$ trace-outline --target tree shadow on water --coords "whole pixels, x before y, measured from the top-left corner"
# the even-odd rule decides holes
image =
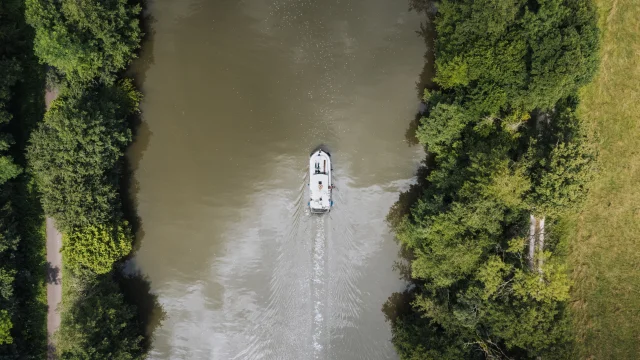
[[[128,220],[135,235],[132,252],[121,264],[121,271],[117,272],[115,278],[124,294],[125,301],[135,306],[140,333],[144,335],[143,347],[146,353],[150,350],[155,330],[162,322],[166,315],[158,300],[158,296],[152,292],[150,279],[136,267],[134,257],[141,245],[145,236],[142,220],[137,211],[139,204],[138,197],[140,185],[134,174],[139,170],[140,163],[148,147],[153,134],[148,124],[143,117],[143,113],[138,113],[129,118],[129,125],[133,134],[133,141],[127,150],[127,154],[122,167],[123,171],[120,184],[120,189],[124,218]],[[144,33],[138,57],[126,72],[127,76],[132,78],[137,89],[144,93],[144,86],[146,78],[146,73],[154,63],[153,47],[155,30],[151,26],[156,22],[148,10],[148,2],[143,0],[143,11],[140,16],[140,25]]]
[[[135,235],[133,254],[138,251],[145,234],[143,228],[141,218],[137,215],[138,197],[140,186],[139,181],[134,177],[139,168],[140,163],[148,147],[153,134],[148,123],[144,121],[144,115],[141,111],[129,117],[129,126],[132,131],[133,140],[126,152],[125,162],[123,166],[124,170],[120,185],[123,207],[125,218],[129,220],[132,230]],[[146,73],[154,62],[153,48],[155,31],[152,26],[156,21],[148,10],[148,0],[142,0],[143,10],[139,16],[140,26],[144,34],[138,56],[125,73],[132,78],[137,89],[144,94],[144,85],[146,78]]]
[[[138,196],[140,189],[140,182],[136,179],[135,174],[139,169],[140,163],[148,147],[153,134],[150,129],[148,123],[142,120],[142,116],[139,114],[130,120],[131,126],[134,132],[133,141],[128,150],[124,167],[125,169],[122,179],[121,188],[121,193],[124,194],[122,201],[125,218],[129,220],[132,230],[135,235],[132,253],[138,252],[145,234],[142,223],[142,219],[138,215],[137,210],[139,205]]]
[[[142,121],[140,115],[131,120],[134,131],[134,141],[127,153],[121,185],[122,200],[124,217],[130,222],[132,230],[135,235],[132,251],[121,266],[121,271],[117,272],[116,279],[124,294],[125,299],[128,303],[136,306],[138,321],[140,325],[140,331],[144,336],[143,346],[146,352],[150,349],[155,329],[159,326],[165,317],[165,313],[160,304],[157,295],[152,293],[150,280],[135,265],[134,257],[142,244],[145,234],[141,218],[137,213],[138,203],[139,182],[135,177],[135,172],[138,168],[142,156],[148,145],[152,134],[148,127],[147,123]]]
[[[144,91],[144,86],[146,79],[146,74],[155,62],[154,54],[155,36],[156,32],[153,27],[157,21],[150,12],[148,6],[149,1],[143,0],[142,3],[143,10],[139,16],[140,28],[142,29],[143,35],[140,43],[141,45],[136,55],[137,56],[125,73],[125,75],[133,79],[134,83],[138,89]]]
[[[419,142],[417,135],[417,130],[418,130],[423,113],[424,104],[421,103],[419,112],[415,115],[414,119],[410,122],[408,127],[405,133],[405,140],[410,147],[417,146]]]
[[[165,317],[165,313],[160,304],[157,295],[152,293],[150,280],[135,265],[134,256],[140,248],[145,236],[142,220],[137,212],[139,203],[138,196],[140,186],[139,182],[135,177],[135,173],[139,168],[139,164],[149,144],[152,134],[147,123],[142,120],[140,113],[130,119],[130,123],[133,133],[133,141],[127,152],[122,179],[120,184],[124,217],[128,220],[135,235],[133,245],[133,249],[122,265],[121,271],[117,273],[116,279],[124,294],[125,300],[129,303],[136,306],[138,321],[140,325],[140,331],[144,336],[143,347],[147,352],[151,347],[154,331],[161,323]]]
[[[427,105],[422,101],[425,89],[435,90],[437,87],[433,80],[435,73],[435,27],[434,22],[436,11],[436,2],[432,0],[409,0],[409,9],[424,14],[426,19],[420,25],[420,30],[415,32],[424,39],[426,50],[424,57],[425,63],[419,76],[416,86],[418,97],[421,101],[418,111],[410,122],[405,134],[405,139],[409,146],[414,146],[420,144],[416,135],[419,128],[421,119],[428,111]],[[392,228],[396,228],[405,216],[410,214],[410,209],[422,194],[424,189],[428,186],[427,178],[434,164],[434,158],[428,153],[416,173],[417,181],[406,191],[401,193],[398,200],[391,208],[387,216],[387,221]]]
[[[403,317],[411,312],[411,302],[413,301],[414,297],[411,290],[408,289],[402,292],[394,292],[387,300],[383,305],[381,310],[383,313],[386,321],[392,323],[390,324],[395,325],[397,319]]]
[[[420,29],[416,31],[417,35],[422,38],[425,44],[424,63],[423,67],[415,84],[417,98],[421,101],[419,109],[414,118],[410,122],[405,134],[405,140],[410,147],[419,144],[416,133],[420,124],[420,120],[427,110],[427,108],[423,100],[425,89],[435,90],[437,87],[433,80],[435,73],[435,42],[436,36],[434,20],[436,11],[435,4],[432,0],[410,0],[410,9],[426,15],[424,20],[420,25]]]
[[[420,24],[420,30],[416,31],[416,32],[424,41],[426,49],[424,55],[424,65],[416,83],[417,98],[422,99],[425,89],[435,89],[436,86],[433,80],[435,73],[435,27],[432,15],[427,14],[427,19]]]
[[[423,193],[425,188],[430,184],[427,179],[431,171],[433,160],[431,155],[427,154],[421,165],[418,169],[416,175],[417,181],[410,186],[408,190],[400,193],[397,201],[391,207],[386,219],[392,229],[396,229],[401,223],[406,216],[410,216],[412,206],[416,203]]]
[[[166,313],[163,309],[158,300],[158,296],[151,291],[151,283],[148,277],[135,268],[132,260],[123,265],[123,270],[115,277],[122,290],[126,302],[136,306],[138,323],[140,327],[140,332],[144,335],[143,348],[147,353],[150,349],[152,344],[155,331],[162,323],[166,317]]]
[[[421,23],[420,28],[416,33],[424,39],[426,50],[424,56],[424,65],[416,83],[417,98],[421,101],[419,110],[405,132],[405,140],[410,147],[420,144],[416,135],[422,118],[428,110],[423,100],[424,89],[435,90],[437,87],[433,80],[435,73],[435,39],[436,35],[434,21],[436,10],[435,2],[431,0],[408,0],[410,9],[426,15],[425,21]],[[393,270],[399,273],[401,279],[410,284],[405,291],[393,293],[383,305],[381,310],[386,320],[394,326],[397,320],[412,312],[412,302],[414,298],[414,290],[416,282],[411,276],[411,263],[415,256],[412,250],[398,241],[401,245],[398,254],[398,260],[394,261]],[[398,229],[405,219],[409,220],[411,216],[411,210],[429,185],[428,177],[434,166],[434,157],[428,153],[416,173],[417,181],[408,190],[401,193],[398,199],[391,208],[386,219],[392,229]]]
[[[393,268],[399,275],[400,279],[405,281],[410,284],[404,292],[396,292],[391,295],[383,305],[381,310],[384,314],[386,320],[394,324],[397,318],[409,313],[414,296],[412,295],[415,282],[411,275],[411,263],[415,257],[414,252],[409,248],[396,239],[400,246],[398,253],[398,260],[394,261]],[[433,159],[428,153],[425,159],[417,171],[417,180],[415,184],[412,184],[408,190],[400,193],[398,200],[392,206],[388,214],[386,219],[392,229],[397,229],[402,226],[402,222],[406,219],[410,221],[412,207],[417,202],[424,192],[429,183],[427,179],[433,164]]]

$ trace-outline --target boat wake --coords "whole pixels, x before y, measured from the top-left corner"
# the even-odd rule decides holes
[[[286,192],[273,193],[261,203],[272,210],[258,213],[263,217],[255,226],[263,252],[253,271],[245,271],[246,282],[240,284],[234,293],[230,293],[231,287],[226,284],[228,303],[231,307],[240,294],[251,296],[261,293],[267,296],[253,302],[247,302],[250,306],[237,306],[236,316],[245,318],[250,325],[241,330],[229,345],[234,346],[217,353],[222,357],[237,360],[281,359],[285,360],[310,359],[318,360],[352,358],[352,346],[357,346],[361,358],[379,358],[381,354],[387,354],[386,358],[393,358],[391,343],[373,344],[366,330],[384,326],[384,320],[374,318],[365,321],[363,314],[379,313],[379,305],[396,288],[380,288],[378,282],[385,272],[370,270],[366,265],[376,263],[378,253],[393,253],[396,247],[382,248],[391,242],[382,235],[388,231],[384,222],[385,211],[378,204],[382,201],[388,208],[397,195],[379,186],[353,188],[346,182],[337,181],[338,189],[335,194],[336,206],[332,212],[319,215],[311,213],[307,202],[309,175],[306,168],[297,170],[292,175],[299,186]],[[234,261],[231,268],[224,272],[230,278],[240,271],[238,262]],[[229,338],[228,325],[221,326],[220,338]],[[223,325],[229,322],[226,308],[218,322]],[[365,300],[375,296],[380,301],[369,306]],[[287,219],[285,226],[268,229],[275,224],[281,224],[283,219]],[[242,232],[234,236],[240,239],[251,238]],[[388,186],[395,190],[402,185],[393,183]],[[371,209],[365,214],[359,209]],[[265,289],[255,293],[253,289]]]
[[[326,282],[327,254],[326,248],[327,240],[327,216],[320,216],[315,219],[315,236],[313,240],[313,250],[312,261],[313,267],[312,272],[311,287],[313,310],[312,335],[312,342],[315,359],[322,359],[326,342],[326,318],[327,296],[327,280]]]

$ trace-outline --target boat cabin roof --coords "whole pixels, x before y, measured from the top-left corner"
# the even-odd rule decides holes
[[[328,211],[331,205],[331,180],[330,176],[331,168],[330,159],[327,153],[321,152],[315,152],[310,159],[310,180],[309,184],[310,188],[310,206],[312,211],[317,211],[321,212]]]

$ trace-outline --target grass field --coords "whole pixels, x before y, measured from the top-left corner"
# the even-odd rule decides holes
[[[572,307],[577,335],[577,357],[581,359],[640,359],[640,0],[596,0],[599,10],[602,35],[601,68],[596,78],[581,94],[580,115],[597,136],[600,153],[598,174],[584,209],[576,218],[567,219],[570,250],[569,258],[574,284],[572,291]]]

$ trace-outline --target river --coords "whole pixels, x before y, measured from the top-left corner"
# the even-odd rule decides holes
[[[423,17],[409,10],[405,0],[153,0],[148,5],[150,31],[133,69],[144,94],[141,127],[128,155],[134,171],[133,192],[141,221],[140,246],[131,264],[147,277],[165,315],[154,330],[150,359],[397,359],[390,339],[391,333],[381,308],[388,296],[406,286],[392,268],[398,249],[384,218],[400,192],[408,187],[423,153],[419,147],[409,146],[404,135],[419,106],[416,87],[424,62],[425,43],[416,33]],[[331,151],[334,164],[335,206],[329,215],[310,215],[307,208],[308,156],[321,143]]]

